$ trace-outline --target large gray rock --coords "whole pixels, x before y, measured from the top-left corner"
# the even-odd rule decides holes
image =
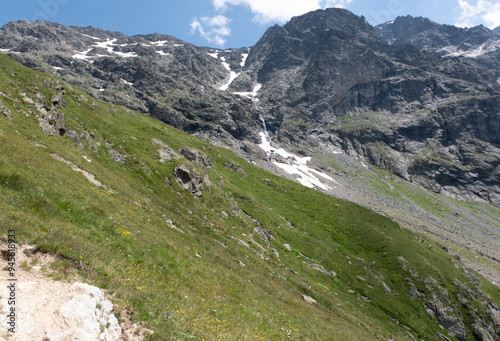
[[[164,143],[164,142],[157,138],[153,138],[152,141],[153,145],[160,146],[161,148],[156,151],[156,157],[157,155],[159,161],[163,163],[164,163],[170,160],[180,158],[180,155]]]
[[[174,171],[174,175],[175,179],[180,186],[185,190],[189,191],[194,195],[198,197],[202,197],[202,191],[204,183],[204,176],[197,171],[194,167],[187,165],[180,164],[176,167]]]
[[[65,91],[63,87],[56,87],[56,94],[52,95],[51,105],[50,107],[46,106],[40,98],[40,104],[35,104],[40,114],[39,125],[46,134],[50,136],[53,135],[59,135],[61,136],[65,134],[67,130],[65,126],[65,121],[64,114],[59,110],[60,106],[64,104],[63,98],[65,94]]]

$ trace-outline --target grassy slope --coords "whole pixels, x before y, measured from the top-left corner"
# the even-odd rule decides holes
[[[58,79],[25,68],[0,53],[0,98],[11,113],[11,119],[0,115],[0,226],[2,235],[14,227],[20,242],[36,243],[43,250],[59,253],[67,263],[75,265],[84,279],[113,293],[117,304],[132,307],[135,319],[147,322],[155,332],[152,339],[216,339],[249,340],[258,339],[411,340],[408,331],[417,338],[430,339],[439,328],[438,322],[426,313],[422,302],[410,299],[407,279],[411,273],[402,270],[398,257],[402,255],[422,278],[432,276],[453,295],[455,279],[472,286],[464,272],[450,265],[450,256],[437,247],[432,250],[390,220],[358,206],[331,197],[268,173],[245,162],[229,151],[215,147],[147,117],[107,103],[97,101],[66,85],[64,113],[67,127],[81,134],[88,132],[99,146],[92,152],[85,141],[83,151],[67,136],[46,136],[38,125],[37,110],[23,99],[22,93],[37,102],[36,93],[41,93],[49,103]],[[158,147],[150,141],[157,137],[174,149],[187,145],[209,154],[215,166],[208,172],[212,185],[204,187],[202,198],[197,198],[177,186],[172,171],[183,159],[160,163],[155,154]],[[92,174],[114,193],[107,192],[93,185],[80,173],[51,157],[52,152]],[[273,234],[269,248],[258,234],[252,236],[255,220]],[[105,140],[127,158],[123,165],[112,161]],[[330,277],[309,267],[306,263],[316,263],[336,272],[337,277]],[[223,165],[232,161],[241,166],[245,175]],[[301,294],[312,296],[319,303],[312,305],[302,301]],[[498,288],[487,287],[491,296],[499,299]],[[385,294],[382,280],[392,289],[392,295]],[[289,244],[293,251],[287,251],[283,243]],[[173,230],[167,218],[178,228]]]

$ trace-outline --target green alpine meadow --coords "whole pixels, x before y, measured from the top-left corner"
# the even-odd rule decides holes
[[[18,245],[34,244],[36,253],[50,253],[57,257],[52,274],[57,280],[70,282],[76,278],[105,290],[113,303],[116,314],[129,309],[134,322],[140,322],[154,333],[145,333],[147,340],[432,340],[477,340],[483,331],[500,331],[499,307],[500,289],[468,268],[453,251],[430,237],[419,235],[368,209],[333,197],[257,168],[227,149],[219,148],[138,112],[93,98],[71,85],[53,76],[26,68],[8,56],[0,54],[0,222],[2,238],[7,238],[8,230],[14,230]]]

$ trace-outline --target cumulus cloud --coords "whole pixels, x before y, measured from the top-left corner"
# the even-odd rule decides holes
[[[487,0],[480,0],[473,4],[466,0],[458,0],[458,4],[461,14],[456,23],[457,26],[466,27],[471,27],[475,26],[479,23],[483,23],[490,28],[494,28],[500,26],[500,3]]]
[[[278,22],[282,23],[294,16],[303,14],[310,11],[322,8],[333,7],[344,7],[354,0],[211,0],[215,10],[224,12],[229,6],[244,6],[250,9],[254,16],[254,20],[261,24],[266,24],[272,22]]]
[[[192,34],[198,34],[209,42],[214,44],[218,46],[223,46],[226,42],[226,37],[230,35],[231,31],[229,27],[230,19],[225,16],[221,15],[216,15],[212,17],[203,17],[200,19],[194,18],[190,25]]]

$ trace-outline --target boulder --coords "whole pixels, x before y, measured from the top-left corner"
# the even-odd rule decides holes
[[[310,304],[315,304],[317,303],[316,300],[315,300],[311,297],[306,295],[302,295],[302,299],[306,302]]]
[[[197,197],[201,197],[204,181],[204,176],[200,175],[197,170],[192,167],[188,165],[178,165],[174,171],[174,175],[175,179],[180,186],[185,190],[190,192]]]
[[[255,235],[255,234],[259,235],[262,239],[267,245],[269,247],[271,238],[272,239],[276,239],[275,238],[270,231],[265,228],[261,226],[256,226],[253,231],[252,234]]]
[[[330,277],[335,277],[337,274],[333,271],[327,271],[323,266],[316,264],[309,263],[308,266],[316,270],[321,272],[326,275]]]

